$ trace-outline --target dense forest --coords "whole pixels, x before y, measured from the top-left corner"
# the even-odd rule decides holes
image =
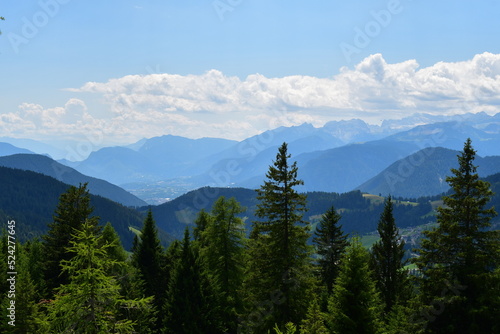
[[[2,317],[1,332],[14,333],[291,333],[500,333],[500,233],[492,227],[492,219],[497,215],[490,201],[496,198],[489,182],[479,178],[474,160],[476,153],[468,139],[458,158],[458,166],[446,180],[452,189],[442,199],[443,205],[437,208],[436,226],[427,230],[410,261],[405,255],[406,246],[398,228],[415,223],[407,220],[400,222],[398,199],[387,197],[378,210],[370,210],[350,220],[362,222],[368,216],[375,222],[380,239],[369,249],[364,248],[356,233],[347,233],[343,225],[353,200],[365,201],[362,196],[340,197],[335,203],[345,209],[340,211],[331,201],[313,223],[305,218],[306,208],[322,203],[323,193],[304,194],[297,191],[304,183],[298,178],[297,164],[293,162],[284,142],[255,197],[255,209],[251,220],[245,221],[245,208],[233,197],[218,196],[209,210],[199,210],[194,217],[194,229],[186,225],[182,239],[173,241],[165,249],[160,241],[154,210],[148,210],[141,230],[133,241],[131,252],[125,250],[115,229],[93,212],[90,196],[85,184],[65,190],[60,196],[47,231],[42,237],[19,242],[16,221],[9,217],[1,239],[0,284]],[[417,217],[430,210],[424,201],[413,213]]]

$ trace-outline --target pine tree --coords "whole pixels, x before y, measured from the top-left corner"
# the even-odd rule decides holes
[[[222,333],[225,329],[222,325],[221,313],[219,307],[220,303],[217,299],[218,295],[200,264],[198,257],[192,246],[188,229],[186,229],[182,243],[180,257],[176,264],[171,276],[169,284],[166,302],[164,306],[163,313],[166,317],[165,323],[166,325],[165,331],[172,334],[209,333]]]
[[[342,226],[338,223],[341,217],[332,206],[322,217],[318,227],[315,232],[315,236],[313,240],[316,245],[318,255],[320,256],[318,262],[322,283],[326,286],[328,293],[331,293],[336,278],[338,274],[341,258],[348,244],[347,237],[342,230]]]
[[[75,234],[67,251],[73,254],[70,260],[62,260],[61,265],[63,272],[68,273],[69,283],[61,285],[57,292],[55,300],[48,305],[48,312],[47,325],[51,333],[134,333],[134,323],[127,319],[119,319],[121,308],[148,308],[150,303],[151,299],[132,300],[124,300],[119,293],[120,288],[115,278],[109,275],[108,271],[116,262],[108,258],[106,249],[108,245],[103,245],[101,236],[96,235],[93,222],[86,220],[80,230],[75,230]]]
[[[311,302],[309,306],[306,318],[302,320],[302,323],[300,327],[300,334],[328,334],[329,332],[325,325],[326,315],[321,311],[319,303],[316,297]]]
[[[42,242],[38,239],[27,241],[23,246],[25,250],[28,255],[28,260],[27,267],[29,268],[30,276],[32,280],[35,287],[35,295],[34,300],[38,302],[43,299],[46,295],[46,283],[44,277],[44,246]]]
[[[403,261],[405,253],[404,248],[405,244],[404,240],[400,237],[393,215],[393,204],[390,195],[385,202],[384,209],[380,217],[377,228],[380,238],[372,247],[371,266],[374,272],[376,283],[382,299],[385,304],[384,309],[387,314],[395,304],[404,300],[404,295],[406,287],[408,283],[406,270],[404,268],[406,261]]]
[[[154,297],[153,302],[156,312],[160,311],[165,303],[166,293],[166,286],[168,282],[166,279],[166,274],[162,270],[163,250],[158,236],[158,232],[154,218],[150,208],[141,231],[140,238],[136,244],[134,250],[132,262],[136,267],[138,271],[138,275],[141,282],[137,283],[146,296],[150,296]],[[155,324],[151,327],[158,331],[163,325],[163,319],[158,317]]]
[[[149,296],[155,296],[155,300],[161,295],[159,283],[161,280],[161,265],[160,261],[162,252],[162,247],[159,239],[155,221],[154,221],[151,209],[150,209],[144,222],[143,228],[140,235],[140,240],[136,247],[136,251],[133,256],[141,277],[144,282],[145,293]]]
[[[24,246],[2,235],[1,237],[0,256],[3,260],[0,264],[1,271],[0,276],[1,281],[0,288],[0,305],[1,309],[0,313],[2,320],[0,323],[0,332],[5,333],[35,333],[39,331],[39,327],[37,323],[38,309],[35,286],[31,277],[29,262],[29,254]],[[14,275],[7,273],[16,272]],[[14,307],[13,314],[10,310]],[[14,305],[10,304],[14,301]],[[15,285],[11,286],[12,282]],[[13,265],[16,267],[9,267]]]
[[[119,237],[116,231],[109,221],[104,227],[102,231],[102,240],[103,244],[108,245],[106,248],[108,256],[111,259],[120,262],[124,262],[128,257],[128,256],[122,245]]]
[[[329,301],[329,320],[332,333],[339,334],[374,334],[381,333],[381,325],[380,320],[382,305],[373,278],[373,273],[369,267],[369,262],[370,256],[368,251],[364,249],[358,237],[351,241],[342,260],[339,274],[336,280],[332,294]]]
[[[94,209],[90,205],[90,197],[86,183],[77,188],[72,185],[67,192],[60,196],[59,204],[55,211],[53,222],[49,224],[49,230],[47,234],[43,236],[44,243],[45,271],[45,278],[49,294],[53,292],[55,288],[62,284],[67,284],[69,280],[67,273],[61,271],[60,262],[70,260],[73,254],[65,251],[70,244],[74,230],[80,230],[83,224],[90,216]],[[95,229],[97,229],[98,217],[93,217],[91,221]]]
[[[249,294],[247,301],[249,305],[249,315],[253,314],[255,306],[270,299],[270,293],[279,292],[283,295],[279,302],[274,302],[272,309],[252,324],[246,324],[245,328],[263,332],[272,329],[275,323],[281,328],[288,322],[298,323],[305,315],[309,301],[309,291],[311,287],[311,247],[306,244],[309,237],[309,224],[303,220],[303,213],[305,209],[306,197],[296,191],[295,187],[302,185],[303,181],[297,179],[298,168],[296,162],[289,164],[290,156],[287,151],[287,144],[283,143],[279,150],[275,160],[266,175],[267,179],[261,187],[257,190],[259,203],[255,215],[262,220],[254,222],[250,242],[248,272],[246,287]],[[246,320],[253,318],[249,316]]]
[[[193,236],[195,241],[200,241],[202,233],[203,233],[209,224],[209,223],[212,218],[212,216],[207,212],[203,209],[198,213],[196,220],[195,221],[195,227],[193,231]]]
[[[243,280],[244,262],[244,254],[245,232],[243,220],[235,215],[243,212],[243,210],[238,202],[233,198],[227,200],[222,195],[214,204],[210,216],[206,219],[208,223],[201,234],[200,241],[203,245],[200,250],[200,254],[205,262],[207,271],[213,280],[218,286],[223,309],[225,322],[230,332],[236,332],[237,324],[237,316],[241,312],[242,304],[240,289]]]
[[[38,331],[39,327],[37,323],[38,307],[36,297],[36,287],[31,277],[29,262],[30,255],[26,250],[24,246],[17,244],[16,251],[17,264],[16,289],[16,295],[15,299],[16,305],[16,326],[8,333],[34,333]]]
[[[458,157],[458,168],[451,170],[453,175],[446,179],[451,187],[451,195],[443,197],[444,206],[438,209],[438,227],[424,233],[425,237],[418,252],[419,256],[415,261],[422,274],[421,285],[421,299],[426,308],[422,311],[428,320],[427,327],[429,333],[491,333],[500,331],[500,318],[497,313],[500,308],[499,282],[495,270],[500,265],[500,231],[490,231],[491,220],[496,214],[493,208],[487,208],[492,192],[488,183],[479,179],[474,161],[476,152],[472,147],[471,140],[467,139],[463,150]]]

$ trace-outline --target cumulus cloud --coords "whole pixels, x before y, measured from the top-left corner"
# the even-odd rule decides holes
[[[352,68],[342,68],[338,74],[329,78],[321,78],[299,75],[280,78],[269,78],[259,74],[253,74],[242,79],[232,76],[227,76],[217,70],[212,70],[200,75],[180,75],[170,74],[130,75],[105,82],[89,82],[78,88],[66,89],[76,94],[90,93],[99,97],[108,113],[107,117],[97,116],[88,108],[83,100],[75,98],[69,100],[63,107],[46,109],[39,105],[24,103],[16,112],[0,115],[0,128],[15,125],[13,129],[47,133],[51,132],[68,133],[81,129],[98,128],[109,137],[120,141],[129,142],[142,137],[150,137],[167,133],[192,137],[212,136],[241,139],[267,129],[283,125],[289,126],[308,122],[319,126],[327,121],[358,117],[369,121],[400,117],[417,112],[425,112],[438,115],[485,111],[491,113],[500,112],[500,54],[482,53],[469,60],[455,63],[441,62],[422,69],[415,59],[393,64],[388,64],[381,54],[371,55]]]

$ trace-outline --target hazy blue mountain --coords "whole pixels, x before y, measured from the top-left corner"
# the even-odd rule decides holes
[[[0,137],[0,142],[5,142],[24,149],[28,150],[30,152],[16,152],[11,154],[22,153],[32,153],[44,155],[48,155],[54,159],[60,159],[65,157],[67,153],[65,150],[56,147],[47,143],[35,140],[30,139],[18,138],[4,137]]]
[[[296,158],[299,169],[299,178],[303,179],[305,184],[303,188],[307,191],[348,192],[358,185],[376,175],[394,162],[419,149],[414,143],[383,140],[379,140],[364,143],[352,144],[320,152],[316,152],[297,156]]]
[[[226,161],[235,160],[241,162],[251,163],[255,160],[264,160],[258,155],[271,149],[276,149],[284,142],[289,143],[289,151],[292,155],[296,155],[307,152],[342,146],[345,143],[333,136],[321,128],[316,128],[310,124],[305,123],[299,126],[281,127],[266,131],[260,134],[248,138],[234,145],[227,149],[200,161],[202,165],[208,166],[213,170],[220,170],[220,165],[225,165]],[[265,157],[269,153],[264,153]]]
[[[175,136],[168,135],[140,141],[128,147],[107,147],[91,153],[87,159],[78,163],[68,163],[79,171],[91,176],[101,178],[118,185],[139,182],[153,182],[177,177],[190,176],[190,170],[199,168],[198,161],[223,150],[237,143],[231,140],[212,138],[191,139]]]
[[[138,151],[144,144],[148,140],[147,138],[143,138],[136,142],[135,143],[124,146],[124,147],[132,149],[136,151]]]
[[[102,196],[127,206],[142,206],[146,204],[144,201],[129,193],[123,189],[106,181],[84,175],[77,171],[67,166],[61,164],[45,156],[33,154],[17,154],[0,158],[0,166],[32,171],[46,175],[68,184],[77,186],[81,183],[88,183],[88,188],[91,194]]]
[[[23,153],[24,154],[33,154],[35,153],[26,149],[17,147],[9,143],[1,142],[0,143],[0,156],[6,156],[10,155]]]
[[[157,173],[162,179],[183,176],[191,176],[189,170],[193,168],[195,169],[199,167],[198,162],[210,156],[218,153],[234,145],[238,142],[230,140],[215,138],[209,138],[191,139],[177,136],[167,135],[166,136],[156,137],[149,139],[137,151],[150,160],[157,170]]]
[[[379,126],[371,125],[368,124],[362,120],[358,119],[350,119],[352,120],[332,121],[328,122],[321,128],[326,132],[340,140],[345,144],[375,140],[380,139],[397,131],[390,128],[384,129]]]
[[[416,144],[421,148],[430,147],[443,147],[455,150],[461,150],[467,138],[471,138],[473,146],[478,152],[479,155],[500,155],[500,132],[487,132],[472,126],[469,122],[446,122],[436,123],[418,126],[410,130],[397,133],[386,138],[388,140],[407,142],[412,142]]]
[[[451,168],[458,168],[457,156],[460,152],[444,148],[425,148],[396,162],[374,177],[356,188],[364,192],[386,196],[390,194],[397,197],[414,198],[436,195],[448,191],[449,187],[445,177],[452,176]],[[490,156],[486,157],[476,156],[475,163],[478,167],[478,172],[481,177],[485,177],[500,172],[500,156]]]
[[[108,147],[92,153],[86,160],[78,163],[64,162],[85,174],[104,179],[121,186],[151,203],[156,203],[203,186],[239,186],[253,188],[257,186],[275,157],[278,147],[286,141],[293,158],[298,160],[308,190],[347,191],[367,181],[392,163],[422,148],[439,146],[457,150],[461,149],[466,138],[470,137],[479,155],[500,155],[500,114],[490,116],[485,113],[445,116],[420,113],[397,120],[384,120],[381,125],[371,125],[361,120],[333,121],[317,128],[310,124],[272,129],[238,142],[212,138],[191,139],[170,135],[141,140],[125,147]],[[345,177],[337,177],[342,170],[346,172]],[[326,152],[335,149],[340,151]]]
[[[68,164],[83,174],[102,179],[117,185],[135,180],[148,181],[157,180],[158,176],[155,173],[157,168],[153,164],[146,156],[132,149],[123,147],[107,147],[91,153],[87,159],[82,162],[70,163]]]

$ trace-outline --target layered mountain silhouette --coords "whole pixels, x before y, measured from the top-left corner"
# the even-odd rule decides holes
[[[31,171],[43,174],[70,185],[78,186],[84,183],[88,183],[88,188],[90,193],[111,199],[126,206],[141,206],[146,205],[146,202],[129,193],[123,189],[107,181],[87,176],[67,166],[61,164],[46,156],[34,154],[17,154],[9,156],[0,157],[0,166],[8,167],[18,169]]]
[[[458,151],[438,147],[426,148],[397,161],[377,175],[361,185],[357,189],[368,193],[386,196],[390,195],[398,197],[413,198],[436,195],[448,191],[450,187],[446,181],[446,178],[453,175],[451,171],[452,168],[458,168],[458,163],[457,156],[461,153]],[[493,174],[500,173],[500,156],[494,156],[486,157],[476,156],[474,163],[478,167],[477,172],[482,178]]]
[[[436,116],[420,113],[398,120],[385,120],[379,125],[371,125],[359,119],[344,121],[332,121],[319,128],[310,124],[272,129],[238,142],[231,140],[212,138],[192,139],[169,135],[144,139],[126,146],[106,147],[92,153],[83,161],[60,161],[83,174],[102,179],[121,187],[151,204],[161,203],[195,189],[206,186],[219,187],[238,187],[255,188],[260,185],[281,144],[286,141],[293,161],[297,161],[299,168],[299,177],[305,181],[302,191],[344,192],[357,189],[398,161],[428,147],[439,147],[459,151],[467,138],[471,138],[473,146],[480,156],[500,155],[500,114],[492,116],[483,113],[446,116]],[[443,190],[437,184],[433,184],[424,192],[413,186],[403,194],[415,196]],[[420,168],[431,170],[440,166],[431,167],[426,164]],[[376,188],[381,194],[389,190]],[[428,158],[429,163],[435,160]]]

